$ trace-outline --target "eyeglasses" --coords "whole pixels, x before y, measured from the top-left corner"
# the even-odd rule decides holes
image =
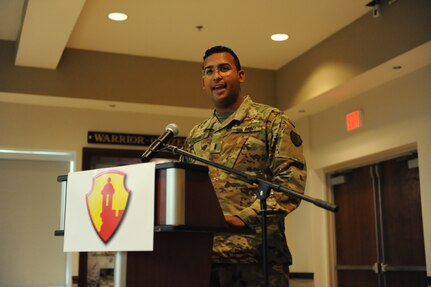
[[[228,64],[222,64],[215,68],[212,66],[206,67],[202,69],[202,76],[205,77],[210,77],[214,75],[217,71],[222,76],[230,74],[233,70],[233,68]]]

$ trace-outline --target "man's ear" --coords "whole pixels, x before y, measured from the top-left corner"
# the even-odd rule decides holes
[[[243,70],[241,70],[238,72],[240,84],[241,83],[245,82],[245,71]]]

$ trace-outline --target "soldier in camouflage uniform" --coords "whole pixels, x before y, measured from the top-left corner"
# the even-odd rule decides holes
[[[187,137],[185,150],[210,160],[281,185],[291,190],[302,193],[305,187],[306,174],[301,139],[294,129],[293,125],[280,110],[266,105],[254,103],[249,96],[242,96],[240,86],[245,80],[245,74],[240,65],[239,60],[233,51],[225,47],[217,46],[210,49],[205,53],[203,67],[203,88],[210,97],[215,107],[214,115],[193,128]],[[246,183],[236,176],[209,166],[209,174],[227,222],[232,226],[247,226],[256,230],[256,234],[249,235],[237,234],[221,234],[215,236],[213,248],[213,264],[211,278],[211,286],[263,286],[262,253],[260,203],[255,193],[257,187]],[[299,205],[299,200],[291,197],[284,193],[272,190],[267,200],[268,218],[268,257],[270,286],[288,286],[288,266],[292,263],[290,253],[286,243],[284,217]],[[183,160],[198,164],[190,159]]]

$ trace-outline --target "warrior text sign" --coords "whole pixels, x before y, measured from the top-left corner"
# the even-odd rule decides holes
[[[159,135],[146,135],[136,134],[116,133],[108,132],[92,131],[88,131],[87,139],[88,143],[99,144],[127,145],[148,146],[154,141],[158,139]],[[177,146],[182,146],[185,142],[185,137],[176,137],[170,140],[170,144]]]
[[[125,166],[70,173],[68,176],[67,187],[66,212],[64,247],[64,252],[89,251],[149,251],[153,249],[154,216],[155,163],[146,163]]]

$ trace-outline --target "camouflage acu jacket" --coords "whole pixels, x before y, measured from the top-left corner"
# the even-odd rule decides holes
[[[294,130],[294,126],[282,112],[269,106],[255,103],[247,96],[237,111],[221,124],[214,115],[193,128],[186,139],[185,150],[210,160],[255,176],[263,178],[297,192],[303,193],[305,187],[306,171],[301,138]],[[251,228],[256,229],[257,233],[252,235],[219,235],[215,236],[213,248],[213,261],[220,263],[254,263],[259,262],[261,255],[261,229],[260,202],[255,194],[256,186],[245,183],[234,175],[209,166],[209,174],[221,206],[224,213],[238,216]],[[286,243],[284,224],[285,216],[296,208],[300,201],[281,192],[272,191],[267,201],[267,209],[271,210],[268,216],[268,242],[269,248],[268,257],[269,263],[291,263],[291,256]],[[191,160],[183,159],[188,162],[200,164]]]

